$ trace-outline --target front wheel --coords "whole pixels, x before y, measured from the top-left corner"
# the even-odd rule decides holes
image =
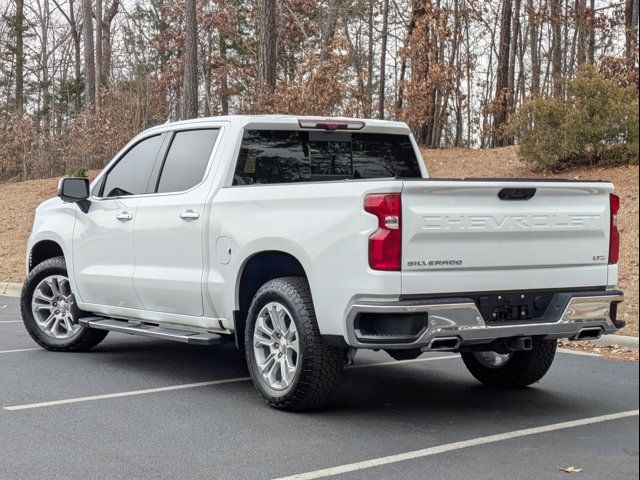
[[[547,340],[539,338],[533,338],[532,349],[527,351],[520,351],[503,354],[495,352],[473,352],[460,354],[467,368],[474,377],[483,384],[494,387],[500,387],[521,388],[532,384],[540,380],[548,371],[554,359],[557,347],[557,340]]]
[[[248,367],[254,385],[269,405],[275,408],[291,411],[309,410],[319,408],[329,400],[341,378],[345,358],[344,351],[326,344],[319,333],[307,280],[300,277],[287,277],[272,280],[264,284],[255,295],[248,313],[245,334],[245,348]]]
[[[37,265],[28,275],[21,292],[21,310],[23,321],[28,332],[34,341],[44,348],[55,351],[82,351],[90,349],[102,341],[107,335],[107,331],[96,330],[80,325],[78,320],[87,314],[78,308],[71,290],[65,261],[63,257],[56,257],[44,261]]]

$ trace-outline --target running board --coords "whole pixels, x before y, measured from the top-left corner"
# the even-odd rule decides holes
[[[79,323],[91,328],[149,337],[168,340],[197,345],[210,345],[222,343],[224,340],[222,336],[211,332],[196,332],[156,326],[113,319],[106,319],[102,317],[87,317],[79,320]]]

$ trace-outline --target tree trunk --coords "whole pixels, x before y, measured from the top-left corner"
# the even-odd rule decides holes
[[[119,0],[113,0],[111,4],[107,9],[106,14],[103,19],[102,26],[103,24],[102,33],[102,65],[101,69],[102,79],[102,83],[105,87],[109,87],[109,81],[111,74],[112,48],[111,25],[119,9]]]
[[[340,0],[330,0],[327,17],[323,34],[320,56],[320,61],[324,62],[328,55],[331,44],[334,38],[336,29],[339,12]]]
[[[398,91],[398,96],[396,106],[396,113],[398,116],[403,106],[404,85],[407,67],[407,55],[403,53],[401,64]],[[418,2],[414,0],[413,5],[411,19],[407,29],[407,32],[404,43],[404,48],[406,48],[409,43],[415,27],[417,17],[423,15],[424,11]]]
[[[186,0],[185,19],[185,31],[186,35],[184,61],[184,70],[182,100],[182,119],[196,118],[198,114],[198,90],[197,47],[197,29],[196,6],[196,0]]]
[[[16,0],[15,27],[16,42],[15,53],[15,76],[16,80],[15,89],[15,97],[16,109],[22,114],[24,107],[24,82],[23,84],[24,73],[24,0]]]
[[[511,92],[515,92],[515,74],[516,56],[520,31],[520,20],[521,0],[515,0],[514,15],[513,13],[510,49],[508,83],[508,87]]]
[[[586,8],[586,0],[576,0],[575,7],[575,22],[577,33],[577,51],[578,67],[587,61],[587,30],[586,26],[587,22],[586,15],[587,15]],[[552,16],[554,16],[553,10],[556,0],[552,0],[551,6],[552,10]]]
[[[373,76],[374,54],[373,44],[374,14],[374,0],[369,0],[368,11],[368,40],[367,71],[367,90],[366,95],[367,103],[365,107],[365,117],[369,118],[373,116]]]
[[[636,62],[638,45],[638,30],[639,8],[639,0],[625,0],[625,55],[627,60],[627,64],[631,67],[634,67]]]
[[[561,0],[551,0],[550,4],[551,10],[552,38],[551,52],[552,62],[552,69],[553,88],[554,96],[559,97],[562,92],[561,78],[562,74],[562,54],[561,47],[562,43],[561,34],[561,24],[560,20],[561,10]]]
[[[260,0],[259,45],[258,85],[261,90],[271,92],[275,89],[276,83],[277,42],[277,7],[276,0]]]
[[[96,79],[94,51],[93,24],[93,20],[91,0],[83,0],[83,22],[84,44],[84,63],[85,83],[86,105],[87,109],[91,114],[95,114],[96,110]]]
[[[588,44],[587,59],[588,63],[593,64],[595,63],[595,5],[595,0],[590,0],[590,5],[588,23]]]
[[[223,75],[221,80],[220,91],[220,98],[222,114],[227,116],[229,112],[229,92],[227,79],[227,75]],[[220,36],[219,41],[220,55],[222,64],[226,65],[227,59],[227,50],[226,41],[224,37]]]
[[[389,0],[384,0],[383,9],[382,35],[381,46],[380,69],[379,101],[378,112],[378,119],[384,119],[385,115],[385,98],[386,76],[386,54],[387,46],[388,26],[389,4]]]
[[[508,112],[510,108],[509,95],[509,68],[511,37],[511,28],[513,8],[513,0],[503,0],[501,14],[501,22],[500,43],[498,47],[498,63],[497,68],[496,91],[497,111],[494,117],[492,140],[492,146],[497,147],[506,145],[502,130],[508,119]]]
[[[538,55],[538,26],[537,13],[534,8],[534,4],[533,0],[528,0],[528,11],[530,30],[530,44],[531,66],[531,92],[533,97],[537,97],[540,92],[540,65]]]
[[[103,60],[102,55],[103,41],[103,5],[102,0],[96,0],[95,15],[96,20],[95,35],[95,57],[96,79],[96,108],[100,109],[101,99],[102,73]]]

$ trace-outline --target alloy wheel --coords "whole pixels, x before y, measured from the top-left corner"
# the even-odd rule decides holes
[[[68,278],[61,275],[50,275],[39,282],[33,291],[31,307],[33,315],[37,325],[47,336],[59,340],[69,339],[78,333],[80,326],[73,314],[72,308],[75,301],[70,286]]]
[[[284,390],[293,383],[300,365],[300,345],[298,333],[295,323],[291,314],[285,306],[278,302],[270,302],[261,309],[257,317],[253,334],[253,348],[257,367],[262,378],[271,389],[278,390]]]

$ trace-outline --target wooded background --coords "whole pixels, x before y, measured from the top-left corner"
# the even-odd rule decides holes
[[[606,149],[624,160],[637,161],[638,35],[638,0],[607,1],[595,0],[172,0],[0,0],[0,180],[36,178],[101,166],[136,133],[148,127],[171,120],[232,113],[284,113],[396,119],[408,122],[421,146],[432,148],[459,146],[483,148],[530,142],[534,150],[551,140],[532,133],[545,122],[550,135],[577,122],[569,113],[581,111],[579,121],[592,128],[606,112],[606,134],[591,130],[589,140],[556,160],[606,158],[602,151],[595,155],[607,135]],[[608,147],[622,144],[633,146],[622,153]],[[605,91],[598,105],[588,103]],[[574,134],[564,133],[562,143]]]

